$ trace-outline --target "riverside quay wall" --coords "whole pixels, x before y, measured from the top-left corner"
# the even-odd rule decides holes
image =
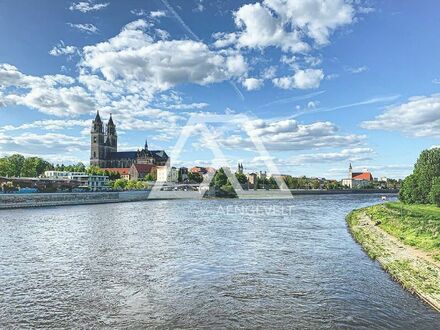
[[[72,193],[40,193],[18,194],[0,194],[0,210],[5,209],[31,207],[54,206],[71,205],[94,204],[143,201],[147,200],[172,199],[195,198],[201,195],[197,192],[173,191],[156,191],[147,190],[143,191],[109,192]]]
[[[180,199],[198,199],[202,198],[202,194],[197,191],[171,191],[146,190],[142,191],[106,192],[76,193],[48,193],[10,194],[0,194],[0,210],[5,209],[31,207],[73,205],[130,202],[151,200]],[[296,195],[316,195],[347,194],[396,194],[398,190],[387,190],[383,189],[379,190],[372,189],[368,190],[293,190],[289,191],[271,190],[261,190],[255,190],[241,191],[237,196],[242,199],[274,199],[291,198]]]

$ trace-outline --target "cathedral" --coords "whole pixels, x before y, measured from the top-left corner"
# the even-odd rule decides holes
[[[164,150],[149,150],[146,141],[144,149],[135,151],[129,151],[117,152],[117,135],[116,128],[111,115],[105,128],[98,111],[95,118],[92,123],[91,134],[91,149],[90,164],[102,168],[128,168],[135,164],[150,164],[160,166],[165,166],[169,158]]]

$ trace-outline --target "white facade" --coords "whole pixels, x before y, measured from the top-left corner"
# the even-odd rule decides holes
[[[100,190],[104,190],[108,189],[109,184],[109,180],[108,176],[100,175],[89,175],[84,172],[78,172],[56,171],[45,171],[44,176],[51,179],[62,180],[71,180],[80,181],[83,186],[87,186],[90,189],[94,191]]]
[[[157,177],[157,181],[160,182],[172,182],[177,183],[178,181],[178,170],[174,167],[162,166],[158,166],[156,169]]]
[[[370,181],[366,180],[348,179],[343,179],[342,181],[342,185],[351,189],[355,189],[359,188],[364,187],[370,184]]]
[[[107,190],[109,187],[109,180],[108,176],[98,175],[89,175],[88,178],[88,186],[91,190],[96,191],[103,190]]]
[[[44,177],[52,179],[65,179],[72,180],[72,177],[75,176],[89,176],[84,172],[78,172],[58,171],[45,171],[44,173]]]

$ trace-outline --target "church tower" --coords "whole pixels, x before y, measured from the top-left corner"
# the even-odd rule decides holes
[[[116,127],[112,119],[112,115],[110,113],[110,117],[106,128],[106,138],[107,154],[109,155],[113,152],[117,152],[117,138]]]
[[[349,168],[349,173],[348,178],[351,179],[352,179],[352,165],[350,161]]]
[[[104,138],[105,138],[103,124],[98,111],[95,118],[92,123],[91,134],[91,148],[90,165],[93,165],[101,167],[105,166],[106,150]]]

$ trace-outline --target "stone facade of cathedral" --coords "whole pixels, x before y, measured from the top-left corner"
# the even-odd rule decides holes
[[[91,149],[90,164],[102,168],[128,168],[133,164],[150,164],[160,166],[165,166],[170,159],[164,150],[149,150],[146,141],[144,149],[135,151],[128,151],[118,152],[117,147],[117,137],[116,126],[114,123],[111,115],[105,128],[98,111],[92,123],[91,134]]]

